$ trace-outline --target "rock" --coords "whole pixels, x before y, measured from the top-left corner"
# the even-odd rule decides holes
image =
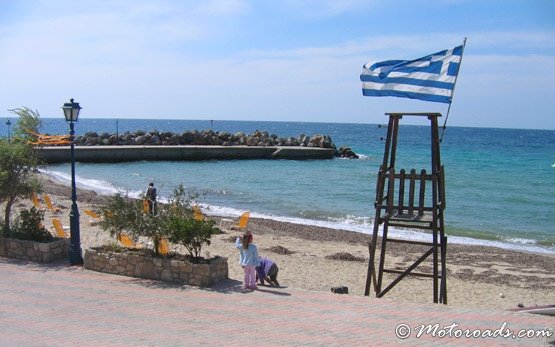
[[[341,286],[337,287],[332,287],[331,290],[332,293],[341,294],[348,294],[348,287],[344,286]]]
[[[135,144],[139,145],[143,145],[146,141],[147,140],[146,136],[142,135],[135,137]]]
[[[150,144],[156,145],[160,145],[161,144],[161,140],[159,136],[157,135],[153,135],[150,140]]]
[[[353,159],[357,159],[360,157],[349,147],[340,147],[338,151],[337,149],[336,155],[337,157]]]
[[[519,303],[518,302],[517,307],[522,308],[526,307],[521,303]]]

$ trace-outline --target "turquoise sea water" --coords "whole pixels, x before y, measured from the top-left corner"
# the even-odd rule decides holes
[[[168,196],[179,183],[205,194],[201,199],[209,213],[237,216],[243,210],[252,210],[253,216],[342,228],[371,234],[376,177],[383,154],[386,129],[373,124],[222,121],[145,120],[81,119],[76,125],[77,135],[91,131],[112,133],[139,130],[153,130],[181,132],[192,129],[251,133],[255,130],[265,130],[283,137],[319,134],[329,134],[337,146],[349,146],[363,158],[359,160],[340,159],[299,161],[285,160],[232,160],[189,162],[139,162],[116,164],[77,164],[78,185],[107,194],[122,189],[137,195],[153,180],[161,196]],[[446,186],[447,206],[445,217],[447,232],[451,242],[492,245],[555,254],[555,131],[510,129],[448,127],[441,146],[441,158],[446,171]],[[430,169],[429,125],[423,121],[422,126],[401,124],[396,168]],[[53,134],[68,133],[64,120],[44,118],[41,132]],[[49,173],[64,181],[69,181],[70,166],[66,164],[48,166]],[[395,230],[399,237],[424,238],[421,233],[405,230]]]

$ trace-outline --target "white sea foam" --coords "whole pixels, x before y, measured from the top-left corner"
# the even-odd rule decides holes
[[[307,225],[352,231],[371,235],[373,231],[373,221],[369,218],[350,216],[342,218],[330,218],[330,220],[317,220],[295,217],[289,217],[251,211],[251,217],[255,218],[268,219],[296,224]],[[534,240],[519,238],[513,238],[502,241],[487,240],[448,235],[448,242],[452,244],[460,244],[486,246],[519,251],[536,253],[555,254],[555,249],[538,245]],[[126,194],[134,198],[139,198],[143,191],[130,191],[117,187],[106,181],[91,179],[86,179],[76,176],[77,188],[91,190],[101,195]],[[203,203],[199,203],[204,213],[210,216],[219,216],[229,218],[237,218],[245,211],[240,209]],[[408,240],[431,242],[431,234],[424,233],[415,230],[399,228],[390,228],[388,232],[389,237]],[[64,173],[46,170],[39,170],[43,173],[68,186],[71,184],[71,177]],[[168,201],[166,197],[160,196],[159,201],[163,203]],[[379,235],[382,236],[383,226],[379,227]]]
[[[362,154],[358,154],[357,152],[358,157],[359,155],[359,160],[370,160],[371,158],[370,156]]]
[[[117,194],[126,194],[132,198],[138,198],[145,192],[136,190],[130,191],[124,189],[120,187],[115,186],[109,182],[102,180],[82,178],[76,174],[76,187],[79,189],[90,190],[95,192],[100,195],[110,196]],[[58,181],[62,184],[67,186],[71,186],[71,176],[65,173],[56,171],[44,170],[39,170],[39,171]],[[163,203],[168,201],[165,197],[160,197],[159,201]]]

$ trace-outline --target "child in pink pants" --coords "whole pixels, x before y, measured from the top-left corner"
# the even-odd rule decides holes
[[[245,234],[241,237],[237,237],[235,245],[240,252],[240,264],[244,271],[244,290],[252,290],[256,289],[256,266],[260,266],[260,262],[258,254],[256,245],[252,244],[252,238],[249,234]]]

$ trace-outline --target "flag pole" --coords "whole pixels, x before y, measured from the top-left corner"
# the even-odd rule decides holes
[[[461,57],[457,70],[455,81],[453,87],[453,91],[451,97],[451,99],[449,103],[448,108],[442,129],[441,135],[439,141],[442,142],[443,137],[450,110],[455,90],[457,79],[458,81],[458,76],[461,64],[462,64],[462,60],[466,43],[467,37],[465,37],[463,41],[461,56]]]

